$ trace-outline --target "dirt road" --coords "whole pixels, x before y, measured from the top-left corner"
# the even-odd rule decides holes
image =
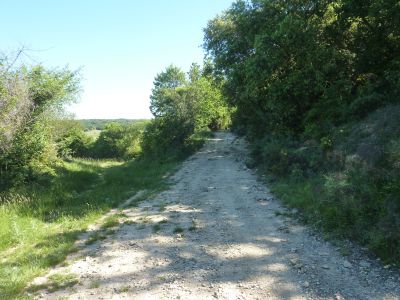
[[[70,299],[333,299],[400,299],[399,274],[389,268],[382,268],[379,263],[358,252],[346,257],[342,256],[339,249],[325,241],[290,217],[295,212],[284,208],[269,192],[267,187],[259,181],[254,172],[246,168],[243,161],[246,155],[245,142],[231,134],[220,132],[215,138],[208,141],[203,149],[188,159],[171,179],[171,188],[149,200],[143,202],[136,208],[124,209],[124,222],[115,234],[84,249],[69,266],[56,268],[53,272],[71,272],[79,278],[79,284],[55,293],[41,292],[39,298],[56,299],[63,297]]]

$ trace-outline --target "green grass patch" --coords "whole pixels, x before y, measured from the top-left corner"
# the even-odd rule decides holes
[[[105,232],[101,231],[97,232],[96,232],[90,235],[88,239],[85,242],[86,245],[91,245],[100,240],[103,240],[107,238],[107,234]]]
[[[329,177],[321,175],[301,179],[282,178],[271,183],[271,191],[277,195],[284,203],[291,207],[295,207],[301,212],[300,217],[304,222],[312,225],[321,230],[322,230],[324,237],[330,240],[338,240],[349,239],[355,241],[364,246],[366,246],[386,263],[400,264],[400,250],[398,238],[392,238],[400,236],[396,229],[396,224],[387,212],[379,206],[379,194],[372,198],[371,204],[368,200],[367,196],[374,195],[374,190],[364,194],[364,198],[360,196],[361,193],[355,189],[368,188],[367,179],[358,184],[353,184],[350,191],[346,185],[342,186],[338,181],[334,187],[330,187]],[[348,249],[345,249],[343,255],[349,255]],[[352,196],[353,190],[356,190],[357,194]],[[387,224],[382,222],[387,220]],[[333,189],[334,193],[330,190]]]
[[[161,229],[161,225],[157,224],[154,224],[152,228],[154,233],[156,233],[160,231]]]
[[[91,289],[95,289],[100,287],[100,282],[96,280],[97,281],[93,281],[89,284],[89,288]]]
[[[188,229],[189,231],[193,231],[197,230],[197,225],[195,221],[193,220],[191,225]]]
[[[136,160],[124,163],[111,160],[93,160],[75,159],[59,166],[57,173],[49,182],[19,188],[0,194],[0,299],[14,299],[22,296],[22,292],[29,282],[36,277],[44,274],[50,267],[62,262],[70,252],[74,250],[74,243],[80,233],[84,232],[89,224],[93,223],[106,212],[116,207],[139,190],[159,191],[166,187],[163,176],[177,167],[177,161],[164,162],[155,160]],[[88,244],[104,238],[119,222],[118,215],[106,219],[101,230],[89,238]]]
[[[34,292],[40,290],[46,289],[50,292],[55,292],[55,291],[71,287],[79,283],[79,281],[74,274],[65,274],[57,273],[50,276],[49,277],[47,282],[43,284],[31,286],[29,289],[29,292]]]
[[[119,219],[119,215],[112,215],[108,217],[107,217],[104,221],[101,226],[101,229],[104,229],[116,227],[120,225]]]
[[[182,227],[178,226],[174,228],[173,233],[177,234],[178,233],[183,233],[184,231],[184,229]]]
[[[116,289],[116,292],[119,293],[125,293],[129,291],[130,290],[130,286],[128,285],[124,285]]]

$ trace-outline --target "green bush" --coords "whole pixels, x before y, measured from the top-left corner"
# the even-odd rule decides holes
[[[90,156],[96,158],[115,158],[130,159],[141,154],[141,146],[140,146],[145,123],[142,123],[125,126],[118,123],[109,123],[104,128],[97,139],[93,144],[90,151]]]
[[[399,125],[400,105],[390,105],[370,114],[364,121],[350,124],[337,130],[332,139],[332,143],[327,149],[322,145],[310,152],[303,152],[304,142],[274,138],[264,140],[264,148],[258,147],[258,157],[262,154],[262,161],[269,172],[274,174],[277,181],[274,185],[275,191],[288,203],[302,210],[305,220],[317,225],[335,236],[351,238],[367,246],[384,260],[389,262],[400,262],[400,152]]]
[[[79,90],[77,74],[66,69],[60,70],[46,70],[41,65],[30,68],[22,66],[10,69],[0,63],[0,105],[1,109],[0,116],[0,189],[5,189],[26,182],[34,180],[41,174],[52,174],[58,160],[56,144],[53,137],[51,121],[60,115],[65,104],[74,101],[76,94]]]
[[[291,136],[273,136],[266,136],[262,139],[253,143],[253,149],[252,154],[256,162],[264,167],[270,173],[277,177],[289,176],[290,174],[298,176],[306,176],[320,170],[325,164],[325,154],[321,146],[316,143],[315,141],[309,140],[302,143],[298,141]]]
[[[157,75],[154,81],[154,87],[152,91],[150,108],[155,118],[151,122],[146,128],[143,137],[142,146],[144,155],[153,156],[164,159],[168,159],[179,156],[186,155],[198,147],[201,142],[202,138],[199,138],[202,132],[207,132],[211,130],[226,129],[230,124],[230,117],[231,111],[228,107],[222,94],[219,86],[212,76],[206,74],[198,65],[193,64],[187,76],[178,68],[174,66],[167,67],[166,70]]]
[[[64,129],[64,132],[61,133],[57,140],[58,153],[60,157],[64,158],[77,157],[90,157],[91,153],[91,148],[93,147],[94,139],[90,136],[83,130],[83,126],[79,123],[75,121],[70,121],[71,127]]]
[[[189,150],[189,137],[194,133],[193,124],[175,119],[167,119],[159,117],[152,120],[150,124],[146,127],[141,145],[145,156],[152,156],[164,159],[172,159],[186,154]]]

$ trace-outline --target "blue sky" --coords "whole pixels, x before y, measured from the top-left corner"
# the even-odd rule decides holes
[[[7,52],[15,50],[23,46],[32,50],[27,52],[34,60],[29,63],[39,62],[50,68],[68,66],[73,70],[81,67],[83,90],[79,104],[73,106],[69,109],[79,118],[149,118],[151,115],[148,109],[152,83],[156,74],[172,63],[187,71],[192,62],[201,63],[204,55],[201,45],[203,41],[203,29],[209,20],[229,7],[232,0],[64,0],[7,0],[3,0],[0,6],[3,13],[0,19],[0,51]]]

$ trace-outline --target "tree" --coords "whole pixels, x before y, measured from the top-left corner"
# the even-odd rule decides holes
[[[166,70],[157,75],[155,79],[151,97],[151,110],[155,118],[148,127],[144,135],[143,146],[144,152],[151,153],[161,156],[171,155],[171,152],[179,152],[179,149],[184,149],[190,142],[191,136],[198,132],[211,129],[215,130],[228,125],[229,121],[229,112],[221,92],[220,87],[213,79],[212,75],[205,75],[200,66],[193,63],[186,77],[185,73],[177,67],[171,66],[167,67]]]
[[[204,47],[209,58],[213,61],[214,73],[224,78],[223,92],[232,105],[237,108],[236,125],[245,126],[254,136],[262,136],[268,132],[300,135],[305,132],[313,136],[322,136],[329,133],[330,128],[337,126],[351,117],[361,116],[394,99],[398,99],[399,91],[399,58],[400,52],[399,31],[400,7],[393,1],[356,1],[352,0],[338,1],[300,0],[296,1],[270,0],[255,0],[251,1],[236,1],[226,12],[210,21],[205,30]]]
[[[162,72],[155,77],[154,84],[150,98],[150,110],[155,117],[159,117],[164,116],[170,114],[174,114],[174,110],[178,107],[179,103],[179,93],[177,93],[180,87],[184,86],[186,82],[185,74],[182,70],[175,66],[170,65]]]
[[[61,115],[66,104],[76,100],[79,90],[79,74],[66,69],[56,70],[47,70],[41,66],[37,66],[30,68],[24,66],[9,68],[3,59],[3,63],[0,67],[0,115],[0,175],[1,179],[0,188],[5,188],[28,180],[32,180],[42,173],[52,173],[54,164],[57,160],[57,147],[54,140],[50,120]]]

